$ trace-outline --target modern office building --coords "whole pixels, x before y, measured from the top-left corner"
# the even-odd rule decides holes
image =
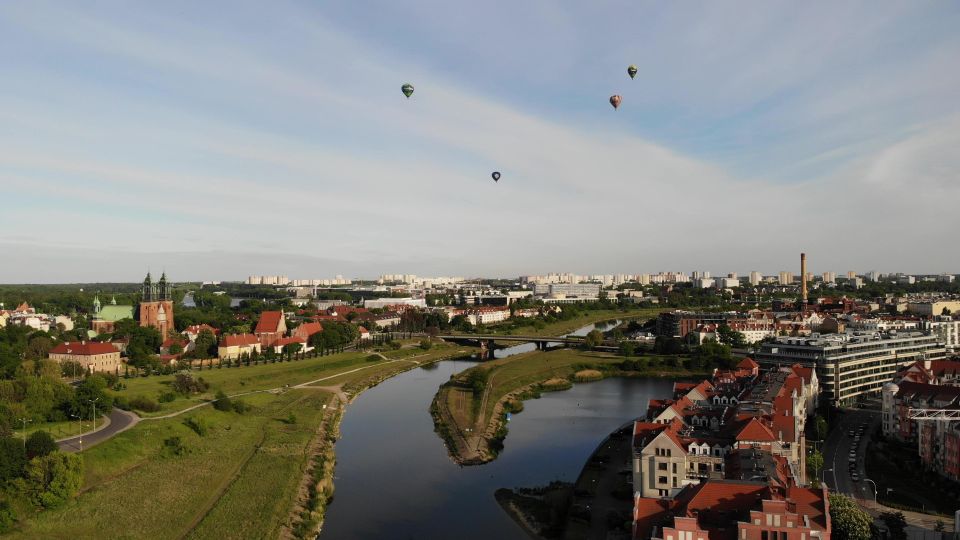
[[[818,335],[814,334],[808,337],[782,337],[772,342],[764,343],[754,358],[763,365],[792,365],[797,363],[815,368],[821,385],[823,398],[837,404],[847,404],[862,395],[879,393],[885,383],[890,382],[899,369],[922,359],[936,360],[945,358],[945,348],[940,336],[919,332],[848,332],[843,334]]]

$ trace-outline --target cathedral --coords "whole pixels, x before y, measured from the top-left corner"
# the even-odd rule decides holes
[[[148,272],[142,287],[142,297],[139,306],[139,323],[141,327],[151,326],[160,331],[162,337],[166,339],[171,331],[175,331],[174,322],[174,309],[170,287],[164,273],[156,284],[152,282],[150,274]]]

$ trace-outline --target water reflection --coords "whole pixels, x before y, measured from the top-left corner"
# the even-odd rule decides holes
[[[428,409],[437,388],[454,374],[470,366],[469,360],[439,362],[432,370],[419,369],[402,374],[362,394],[348,409],[342,424],[342,437],[336,446],[337,458],[335,501],[330,505],[321,539],[392,538],[522,539],[525,535],[496,503],[493,495],[497,488],[542,485],[554,480],[573,481],[589,455],[602,438],[624,422],[644,413],[649,398],[669,396],[672,381],[653,379],[612,379],[576,386],[569,391],[545,394],[541,399],[526,401],[524,411],[512,419],[505,449],[497,461],[482,466],[461,468],[449,459],[441,440],[434,432]]]

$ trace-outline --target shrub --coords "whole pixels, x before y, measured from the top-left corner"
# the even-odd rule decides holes
[[[176,393],[167,391],[169,392],[162,392],[158,398],[159,403],[166,403],[174,401],[176,398]]]
[[[0,534],[9,532],[12,528],[16,519],[15,513],[7,501],[0,501]]]
[[[185,425],[195,432],[198,436],[205,436],[208,432],[209,426],[205,418],[201,417],[191,417],[184,421],[184,425]]]
[[[171,385],[174,391],[188,396],[195,393],[200,393],[206,391],[210,386],[200,377],[195,379],[190,373],[185,372],[181,372],[176,374],[175,378]]]
[[[129,404],[131,408],[145,412],[157,412],[160,408],[159,404],[151,398],[144,396],[137,396],[129,400]]]
[[[420,349],[424,350],[424,351],[428,350],[432,348],[432,343],[429,339],[425,339],[420,341],[419,345]]]
[[[232,400],[233,411],[239,414],[243,414],[247,412],[251,409],[251,406],[242,400]]]
[[[187,453],[187,449],[183,444],[181,438],[178,436],[174,436],[168,438],[164,440],[164,449],[171,454],[177,456],[183,455]]]
[[[230,398],[220,389],[216,394],[215,399],[217,400],[213,402],[213,406],[216,410],[223,411],[229,411],[233,410],[232,404]]]
[[[40,456],[45,456],[60,449],[52,436],[46,431],[40,430],[31,434],[25,441],[26,454],[28,459]]]
[[[282,420],[284,423],[289,425],[293,425],[297,423],[297,418],[295,414],[291,412],[286,418]]]
[[[366,361],[373,362],[379,361],[383,358],[380,355],[376,354],[371,354],[366,357]]]

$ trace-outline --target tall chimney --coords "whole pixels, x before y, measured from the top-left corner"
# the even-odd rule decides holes
[[[806,279],[807,274],[806,265],[806,257],[805,253],[801,253],[801,284],[802,304],[804,309],[806,308],[808,300],[807,286]]]

